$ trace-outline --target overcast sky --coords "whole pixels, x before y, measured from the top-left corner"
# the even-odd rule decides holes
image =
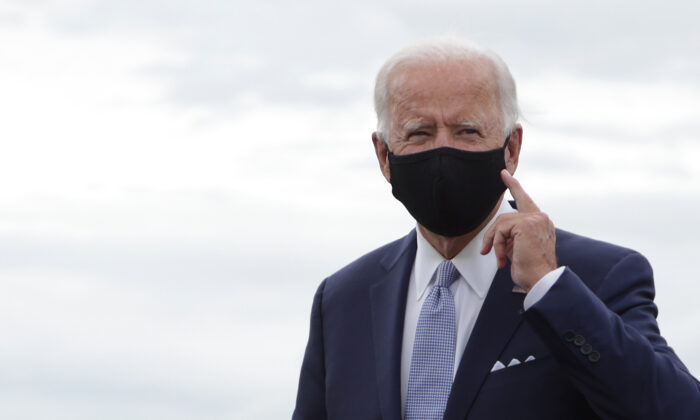
[[[562,228],[636,249],[647,255],[655,270],[661,331],[695,375],[700,375],[700,312],[694,298],[700,291],[695,270],[700,230],[696,209],[700,203],[700,31],[697,26],[698,1],[472,2],[362,1],[344,4],[326,1],[0,0],[0,331],[0,417],[22,419],[288,419],[293,407],[313,294],[322,279],[364,253],[407,233],[415,223],[392,195],[377,166],[370,139],[375,123],[371,100],[374,75],[385,58],[410,42],[451,32],[488,45],[505,59],[516,79],[525,120],[523,152],[517,175],[534,200]]]

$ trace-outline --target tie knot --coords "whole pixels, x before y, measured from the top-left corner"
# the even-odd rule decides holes
[[[436,286],[441,287],[447,287],[449,288],[452,283],[459,278],[460,274],[456,268],[451,261],[446,260],[438,265]]]

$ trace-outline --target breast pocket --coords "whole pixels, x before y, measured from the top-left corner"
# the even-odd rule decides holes
[[[516,419],[523,420],[564,419],[570,420],[583,419],[597,419],[581,393],[574,387],[564,371],[552,356],[545,356],[539,359],[496,371],[489,374],[480,389],[468,417],[470,419]]]
[[[502,387],[517,386],[523,393],[522,387],[526,387],[528,382],[540,382],[548,377],[554,378],[560,376],[559,368],[556,362],[550,355],[543,358],[534,360],[529,362],[523,362],[517,365],[500,369],[489,374],[482,388],[484,390]]]

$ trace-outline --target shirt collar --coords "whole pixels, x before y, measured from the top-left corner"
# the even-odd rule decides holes
[[[456,281],[465,281],[470,287],[482,300],[485,296],[497,270],[497,260],[493,248],[485,255],[481,255],[480,251],[484,236],[486,232],[500,214],[516,212],[504,197],[495,215],[483,229],[451,260],[459,272],[461,277]],[[416,228],[417,238],[417,248],[414,266],[415,284],[415,299],[419,300],[434,280],[433,278],[439,264],[444,261],[444,257],[427,241],[418,228]]]

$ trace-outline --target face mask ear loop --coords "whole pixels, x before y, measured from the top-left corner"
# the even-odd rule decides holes
[[[388,145],[388,143],[384,143],[387,150],[387,157],[394,156],[396,155],[390,150],[390,149]]]

